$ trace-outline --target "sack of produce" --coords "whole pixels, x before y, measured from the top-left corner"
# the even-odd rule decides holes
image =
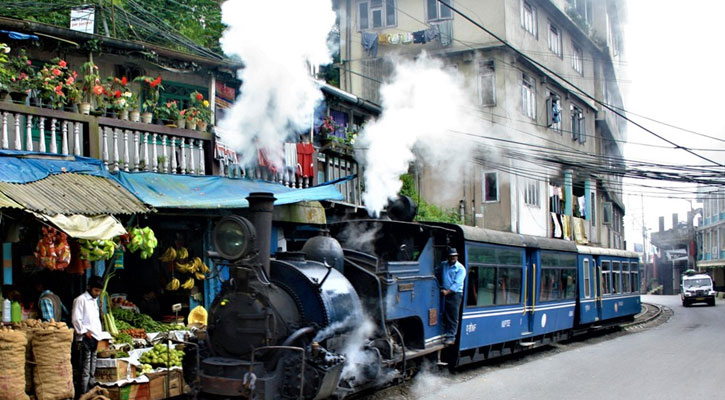
[[[0,331],[0,381],[2,384],[0,392],[0,400],[26,400],[30,398],[25,393],[25,364],[27,337],[23,331],[14,331],[9,328],[2,328]]]
[[[44,325],[44,329],[39,329],[34,332],[32,343],[33,354],[35,359],[34,380],[36,396],[38,400],[57,400],[73,398],[75,393],[73,383],[73,374],[71,362],[71,348],[73,340],[73,330],[67,328],[64,323],[49,323]]]

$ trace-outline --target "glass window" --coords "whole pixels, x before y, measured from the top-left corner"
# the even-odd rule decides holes
[[[612,275],[613,287],[613,293],[616,294],[621,293],[621,267],[620,262],[614,260],[613,265]]]
[[[559,29],[555,26],[550,24],[549,27],[549,33],[548,37],[549,49],[555,54],[562,57],[561,44],[561,34]]]
[[[521,302],[521,297],[522,267],[485,266],[481,265],[475,265],[470,268],[468,279],[468,296],[465,304],[470,307],[482,307],[495,305],[518,304]]]
[[[583,262],[583,274],[584,288],[584,292],[585,298],[590,298],[591,296],[591,291],[590,284],[591,286],[590,265],[590,260],[588,259],[584,259]]]
[[[525,185],[524,198],[525,204],[536,207],[540,207],[540,203],[538,181],[531,179],[526,179]]]
[[[522,108],[522,113],[532,119],[536,119],[536,110],[535,81],[529,76],[523,73],[521,84]]]
[[[622,265],[622,289],[623,293],[629,293],[631,292],[631,288],[630,271],[629,269],[630,267],[628,262],[623,262]]]
[[[602,288],[602,294],[611,294],[611,266],[609,261],[601,261],[602,277],[602,282],[601,280]]]
[[[358,25],[360,30],[375,29],[394,26],[397,24],[396,17],[396,5],[395,0],[361,0],[358,4]]]
[[[524,29],[529,33],[535,36],[537,35],[536,13],[536,9],[527,1],[521,1],[521,24]]]
[[[486,61],[479,64],[478,89],[479,104],[483,106],[495,106],[495,74],[493,61]]]
[[[581,49],[576,45],[572,44],[573,48],[572,63],[572,67],[579,75],[583,75],[583,53]]]
[[[369,29],[369,18],[368,3],[366,2],[363,2],[359,3],[359,29],[362,30]]]
[[[631,263],[631,273],[630,271],[631,284],[632,292],[638,293],[639,291],[640,284],[639,283],[638,264],[636,263]]]
[[[452,19],[452,10],[444,5],[445,4],[440,4],[441,2],[446,4],[451,5],[451,0],[443,0],[440,2],[437,0],[427,0],[427,18],[429,21],[447,19]]]
[[[571,116],[571,120],[572,140],[579,141],[583,144],[586,140],[586,136],[584,126],[584,115],[582,109],[574,105],[570,105]]]
[[[498,201],[498,192],[499,194],[498,185],[497,172],[484,172],[483,177],[483,198],[485,202],[494,202]]]

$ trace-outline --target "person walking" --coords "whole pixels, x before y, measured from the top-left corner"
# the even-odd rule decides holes
[[[87,285],[87,291],[76,298],[73,303],[72,316],[72,322],[79,348],[79,363],[80,375],[78,385],[78,392],[82,394],[86,393],[95,383],[93,378],[95,374],[96,364],[96,352],[99,338],[102,332],[99,305],[97,300],[103,288],[103,282],[101,278],[97,276],[93,276],[89,278]]]
[[[442,273],[442,280],[441,293],[444,298],[443,318],[442,318],[444,333],[444,344],[449,345],[455,343],[455,336],[458,328],[459,320],[459,312],[463,294],[463,290],[466,273],[465,268],[458,261],[458,254],[456,248],[450,248],[447,259],[441,263]]]

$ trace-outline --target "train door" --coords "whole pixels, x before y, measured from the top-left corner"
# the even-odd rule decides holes
[[[609,261],[601,261],[598,263],[595,261],[593,265],[595,272],[596,279],[595,286],[595,302],[597,313],[596,320],[600,322],[603,318],[603,301],[604,287],[608,284],[603,273],[602,268],[603,263],[608,270]]]
[[[598,289],[599,285],[598,270],[595,258],[590,255],[584,255],[581,259],[581,291],[579,296],[580,306],[580,321],[584,323],[588,323],[599,320],[601,317],[600,310],[599,293]]]
[[[523,322],[527,329],[521,335],[526,335],[533,334],[535,330],[534,327],[536,306],[538,299],[538,290],[540,274],[540,255],[539,251],[531,249],[526,249],[526,258],[524,286],[524,297]]]

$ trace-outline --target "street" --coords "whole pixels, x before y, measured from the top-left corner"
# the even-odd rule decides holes
[[[642,301],[667,306],[675,313],[668,321],[650,328],[612,334],[575,343],[559,345],[521,358],[465,369],[453,375],[438,370],[422,372],[407,386],[389,390],[374,397],[380,399],[630,399],[721,398],[724,391],[722,379],[725,374],[724,351],[720,344],[725,326],[725,303],[719,302],[715,308],[697,304],[686,309],[681,305],[679,296],[642,296]]]

